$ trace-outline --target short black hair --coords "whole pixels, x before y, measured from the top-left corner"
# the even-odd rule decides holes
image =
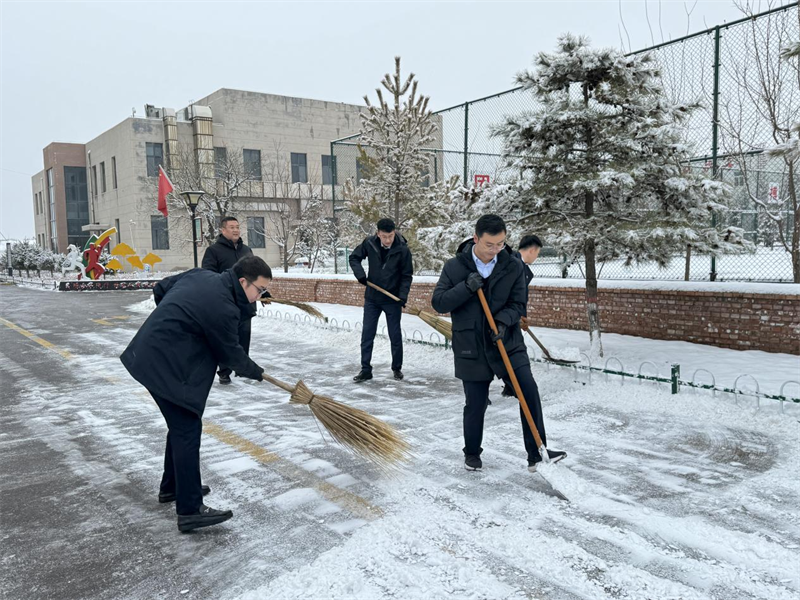
[[[227,222],[232,221],[236,221],[238,224],[238,220],[236,217],[232,216],[226,216],[220,220],[220,228],[224,228],[225,227]]]
[[[268,279],[272,279],[272,271],[268,264],[261,258],[253,255],[242,257],[233,267],[233,271],[237,278],[244,278],[252,283],[260,277],[264,277]]]
[[[507,231],[505,222],[500,216],[492,214],[487,214],[480,217],[477,222],[475,228],[475,234],[480,238],[483,234],[496,235]]]
[[[519,245],[519,250],[523,250],[533,246],[540,248],[544,247],[543,246],[542,242],[538,236],[531,234],[524,236],[521,241]]]
[[[377,230],[382,232],[389,233],[394,231],[396,227],[394,221],[388,218],[381,218],[377,223]]]

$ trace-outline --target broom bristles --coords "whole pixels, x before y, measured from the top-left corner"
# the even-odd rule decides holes
[[[291,394],[290,402],[308,405],[314,415],[335,440],[387,471],[395,469],[412,458],[410,446],[394,428],[362,410],[354,408],[324,396],[316,395],[300,380]]]
[[[328,318],[316,308],[306,303],[295,301],[272,298],[264,299],[265,303],[274,303],[291,306],[295,307],[325,322],[328,322]]]
[[[411,307],[407,310],[413,314],[420,317],[424,322],[446,337],[448,340],[452,340],[452,323],[442,318],[415,307]]]

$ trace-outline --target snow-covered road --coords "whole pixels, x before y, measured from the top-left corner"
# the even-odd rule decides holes
[[[350,382],[358,366],[358,334],[263,318],[254,321],[251,356],[275,376],[290,382],[302,377],[313,390],[351,404],[393,423],[410,441],[417,456],[407,472],[390,479],[322,436],[305,408],[289,404],[285,391],[240,379],[227,388],[214,385],[209,402],[201,457],[204,479],[213,489],[207,504],[235,511],[231,522],[190,535],[179,535],[171,507],[156,503],[166,427],[148,394],[126,374],[117,357],[146,315],[125,309],[147,295],[46,293],[0,287],[2,404],[2,587],[11,598],[468,598],[795,599],[800,597],[800,428],[795,411],[783,416],[772,402],[755,414],[755,404],[702,394],[670,395],[668,388],[595,379],[589,386],[569,370],[533,367],[542,393],[550,447],[569,451],[565,465],[574,475],[568,504],[553,496],[541,480],[527,472],[516,400],[499,397],[500,385],[493,386],[484,442],[484,472],[465,472],[461,455],[461,386],[452,376],[452,356],[442,349],[406,343],[405,381],[392,381],[387,340],[376,341],[375,379],[358,387]]]

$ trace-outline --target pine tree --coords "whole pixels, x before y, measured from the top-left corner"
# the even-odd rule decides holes
[[[510,184],[497,186],[484,198],[489,208],[503,215],[516,228],[539,231],[570,261],[583,257],[585,263],[586,299],[590,338],[602,356],[600,315],[597,299],[597,264],[622,257],[626,262],[653,261],[664,267],[672,257],[690,245],[695,253],[717,253],[737,251],[746,248],[741,229],[731,227],[722,233],[711,227],[711,212],[725,210],[728,189],[720,182],[703,179],[687,167],[689,156],[680,127],[694,106],[669,104],[662,92],[658,68],[649,55],[627,57],[613,49],[591,49],[586,38],[569,35],[560,36],[556,54],[539,53],[533,72],[519,73],[516,81],[534,94],[541,108],[532,113],[511,116],[495,132],[503,139],[509,164],[517,170],[518,178]]]

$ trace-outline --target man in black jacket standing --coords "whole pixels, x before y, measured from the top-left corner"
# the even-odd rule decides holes
[[[368,237],[350,254],[349,263],[356,278],[362,285],[366,286],[361,344],[361,371],[354,378],[355,383],[372,379],[372,368],[371,363],[374,341],[381,312],[385,313],[391,346],[392,362],[391,366],[395,380],[402,380],[403,355],[401,321],[402,309],[406,304],[412,281],[413,267],[411,254],[404,238],[396,232],[394,223],[391,219],[385,218],[378,221],[376,235]],[[400,304],[380,292],[367,286],[368,281],[402,299]],[[361,263],[368,258],[369,274],[365,273]]]
[[[538,257],[542,247],[542,243],[539,237],[532,234],[524,235],[520,243],[519,248],[517,252],[513,253],[515,257],[522,261],[524,267],[526,291],[526,307],[530,297],[530,284],[533,279],[533,273],[530,267]],[[517,397],[510,380],[504,377],[504,388],[501,395],[508,397]],[[529,324],[527,316],[521,318],[521,325],[522,329],[527,330]]]
[[[221,273],[231,268],[243,257],[253,255],[252,251],[242,240],[240,236],[240,226],[238,221],[235,217],[229,216],[223,218],[220,222],[220,234],[216,242],[205,250],[201,267],[217,273]],[[239,343],[247,354],[249,348],[251,336],[251,320],[257,313],[257,308],[254,302],[248,310],[242,312],[242,318],[239,325]],[[218,372],[220,384],[226,385],[231,383],[231,370],[221,366]]]
[[[156,308],[141,327],[120,358],[129,373],[148,390],[164,416],[168,429],[159,503],[176,501],[178,529],[183,532],[220,523],[232,517],[232,512],[216,510],[203,505],[203,496],[211,490],[200,483],[199,452],[202,430],[202,417],[217,365],[228,367],[241,376],[259,380],[264,370],[249,358],[238,342],[238,328],[242,312],[263,293],[271,278],[271,269],[261,258],[250,256],[241,260],[231,269],[219,275],[203,269],[195,269],[161,280],[154,289]]]
[[[465,466],[469,471],[482,469],[481,448],[485,412],[488,404],[489,385],[495,376],[502,378],[507,372],[496,343],[501,338],[542,440],[546,445],[546,437],[538,388],[531,372],[530,362],[520,327],[520,318],[526,314],[527,294],[523,264],[505,251],[506,225],[498,215],[484,215],[477,222],[473,240],[463,245],[457,256],[446,263],[433,294],[432,305],[437,312],[451,314],[453,335],[452,344],[455,361],[455,376],[462,380],[466,398],[463,418]],[[528,468],[533,471],[542,459],[523,412],[520,408],[524,442],[528,457]],[[492,334],[477,293],[482,287],[498,329],[498,335]],[[556,461],[566,457],[566,452],[548,451],[550,459]]]

